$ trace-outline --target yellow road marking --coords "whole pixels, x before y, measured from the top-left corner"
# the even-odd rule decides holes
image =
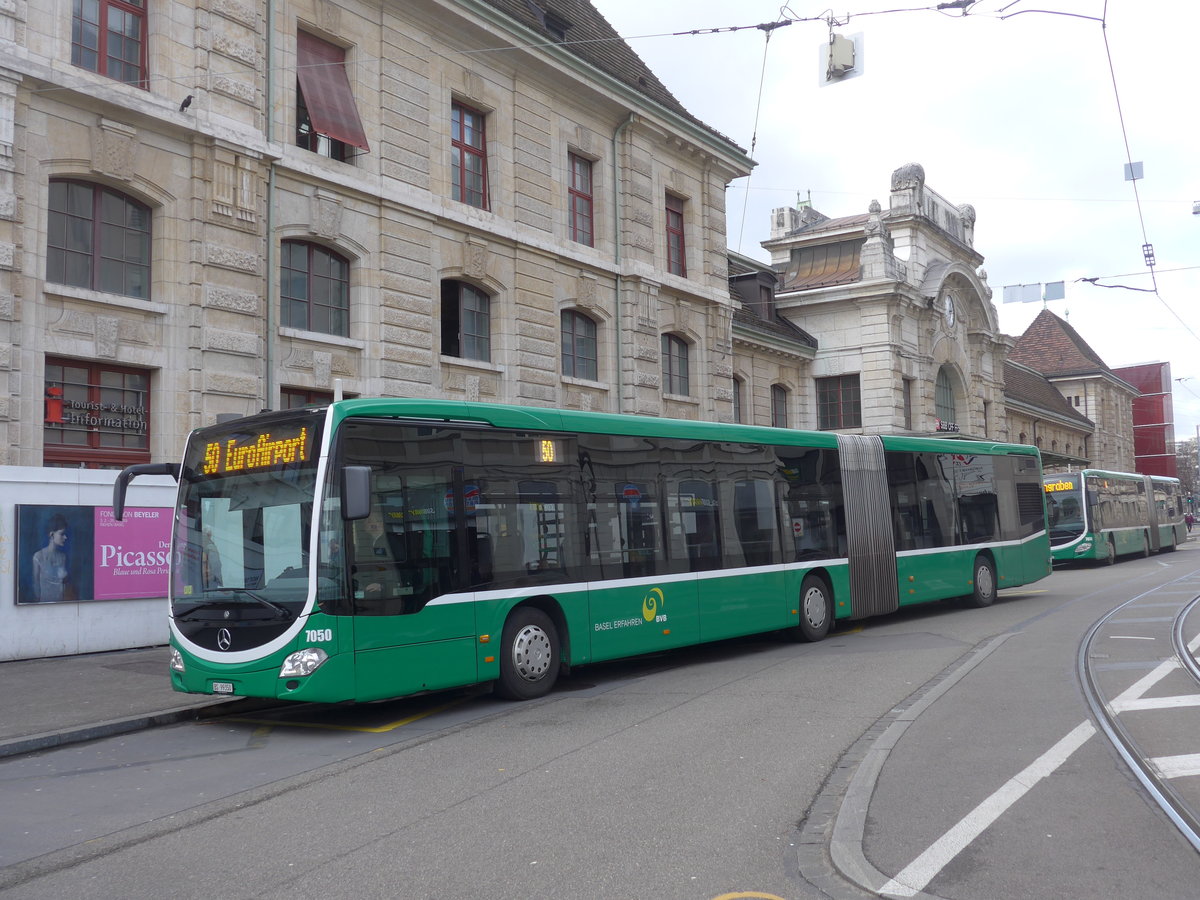
[[[766,893],[749,891],[751,892],[738,892],[722,894],[712,899],[714,900],[784,900],[777,895]]]
[[[353,726],[307,722],[278,721],[246,718],[233,718],[218,720],[221,721],[277,727],[293,727],[368,733],[386,733],[437,713],[445,711],[463,703],[467,698],[463,698],[422,712],[388,724],[374,727]]]

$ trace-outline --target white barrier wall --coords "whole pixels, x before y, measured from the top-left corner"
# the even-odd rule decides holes
[[[25,505],[110,507],[117,472],[98,470],[0,466],[0,661],[68,655],[167,644],[168,636],[166,599],[162,598],[116,599],[17,604],[18,561],[17,507]],[[131,483],[127,496],[127,507],[173,507],[176,485],[169,476],[140,477]]]

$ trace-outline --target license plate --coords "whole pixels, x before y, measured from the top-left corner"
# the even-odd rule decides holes
[[[233,683],[227,682],[212,682],[212,689],[214,693],[231,694],[234,692],[234,687]]]

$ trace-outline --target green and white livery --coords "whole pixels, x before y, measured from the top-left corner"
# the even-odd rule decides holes
[[[1044,479],[1052,552],[1055,563],[1089,560],[1111,565],[1121,556],[1133,555],[1146,556],[1153,552],[1172,551],[1187,539],[1183,493],[1178,479],[1168,477],[1085,469],[1077,472],[1048,475]]]
[[[491,681],[500,695],[521,700],[543,695],[567,667],[755,633],[781,631],[806,640],[823,639],[835,621],[885,614],[905,605],[959,597],[978,607],[993,602],[998,589],[1034,582],[1051,570],[1040,459],[1036,448],[983,442],[826,433],[459,402],[359,399],[317,408],[264,414],[200,429],[190,436],[182,465],[132,466],[119,477],[113,503],[119,514],[130,477],[168,471],[179,478],[170,597],[173,686],[180,691],[320,701],[366,701]]]

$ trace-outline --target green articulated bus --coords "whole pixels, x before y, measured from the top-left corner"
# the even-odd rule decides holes
[[[1086,469],[1082,471],[1044,476],[1053,561],[1099,560],[1106,564],[1113,564],[1119,556],[1134,554],[1145,556],[1157,551],[1171,551],[1188,539],[1184,518],[1184,497],[1178,478]]]
[[[1051,571],[1040,458],[1036,447],[909,437],[846,435],[654,418],[433,400],[356,399],[315,408],[266,413],[200,429],[190,435],[182,464],[145,464],[122,471],[114,489],[114,513],[120,517],[129,480],[141,474],[172,474],[179,480],[170,583],[171,678],[177,691],[318,701],[368,701],[490,681],[504,698],[527,699],[544,695],[567,667],[774,630],[805,640],[823,639],[834,621],[886,614],[903,605],[963,597],[970,606],[992,604],[998,589],[1033,582]]]

